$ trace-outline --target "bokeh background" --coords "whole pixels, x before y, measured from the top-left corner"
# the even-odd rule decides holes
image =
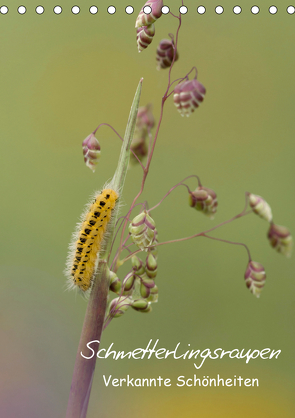
[[[165,15],[157,22],[155,39],[147,50],[138,55],[133,24],[143,1],[131,1],[136,11],[129,17],[124,11],[126,4],[120,0],[111,0],[117,11],[114,15],[107,15],[108,0],[97,1],[98,15],[91,15],[88,10],[92,3],[84,1],[79,15],[71,14],[72,1],[62,0],[63,13],[57,16],[51,11],[57,3],[47,0],[44,15],[37,15],[34,10],[38,3],[26,0],[26,15],[19,15],[16,10],[20,3],[10,0],[8,15],[0,15],[1,143],[1,264],[0,321],[1,325],[0,388],[1,418],[57,418],[65,415],[75,357],[86,306],[83,299],[65,290],[64,266],[71,234],[82,210],[92,192],[99,189],[114,174],[121,143],[110,129],[102,127],[98,135],[102,148],[101,161],[94,175],[83,163],[81,142],[99,123],[108,122],[123,135],[136,87],[140,78],[144,78],[141,106],[152,102],[155,118],[159,117],[160,101],[167,84],[167,71],[157,72],[155,68],[155,49],[160,40],[176,30],[177,20]],[[260,299],[256,299],[246,288],[243,277],[247,262],[245,249],[201,238],[160,247],[158,273],[159,301],[148,316],[132,311],[113,321],[103,334],[102,347],[108,347],[113,341],[117,350],[132,350],[160,337],[160,345],[172,350],[179,341],[182,347],[238,349],[282,349],[278,360],[255,360],[247,364],[237,360],[206,361],[198,373],[190,361],[126,360],[116,362],[110,359],[97,362],[88,418],[117,416],[126,417],[248,417],[261,418],[294,417],[294,258],[286,259],[271,248],[266,239],[267,223],[253,215],[221,228],[213,236],[247,243],[254,259],[262,263],[267,271],[267,281]],[[142,201],[147,199],[151,207],[175,184],[190,174],[199,174],[204,185],[217,191],[219,204],[216,220],[211,221],[188,206],[186,189],[178,188],[153,214],[161,241],[187,236],[204,230],[237,214],[243,208],[245,190],[262,195],[272,207],[275,222],[287,226],[294,232],[294,135],[295,131],[294,104],[295,87],[294,16],[286,13],[287,2],[281,0],[277,15],[268,14],[269,1],[259,1],[260,13],[255,16],[250,13],[250,3],[245,0],[238,2],[244,11],[238,16],[232,12],[233,1],[223,0],[224,14],[217,15],[211,2],[203,16],[197,14],[195,0],[187,0],[188,14],[184,16],[179,41],[179,59],[173,72],[174,79],[183,76],[195,65],[200,73],[198,79],[208,88],[204,103],[190,118],[181,118],[170,99],[166,106],[164,119]],[[259,378],[260,388],[117,388],[104,386],[102,376],[168,377],[175,381],[180,374],[189,377],[195,374],[252,377]],[[137,167],[129,171],[124,192],[125,212],[138,190],[141,179],[141,169]],[[172,0],[166,3],[176,14],[181,2]],[[189,184],[191,188],[197,187],[193,180]]]

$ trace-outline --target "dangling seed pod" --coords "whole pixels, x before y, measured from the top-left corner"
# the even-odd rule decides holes
[[[258,298],[260,297],[260,294],[264,286],[266,278],[266,276],[264,268],[261,263],[256,262],[252,261],[248,263],[247,268],[245,274],[245,279],[247,288],[249,289],[252,294]]]
[[[173,40],[164,39],[160,41],[160,42],[157,49],[156,56],[157,66],[157,70],[169,68],[171,65],[173,60],[174,54],[174,44]],[[177,61],[179,57],[177,50],[176,52],[175,61]]]
[[[156,277],[157,273],[157,261],[154,255],[150,252],[149,253],[146,259],[146,273],[149,278],[153,279]]]
[[[147,299],[148,301],[152,303],[156,303],[158,300],[158,287],[155,285],[154,287],[150,289],[150,294],[148,298]]]
[[[135,129],[133,138],[131,144],[130,162],[133,164],[137,164],[138,162],[137,157],[141,162],[148,153],[148,147],[146,142],[147,136],[151,129],[154,125],[154,118],[151,110],[152,106],[149,104],[146,106],[140,107],[138,110]]]
[[[121,289],[121,283],[119,279],[116,274],[112,271],[109,272],[110,284],[110,290],[115,293],[118,294],[120,293]]]
[[[197,211],[202,211],[206,215],[213,219],[216,212],[218,204],[217,197],[216,193],[212,190],[203,186],[199,186],[194,192],[189,192],[189,203],[191,207],[195,207]]]
[[[173,97],[174,103],[181,116],[190,116],[199,105],[203,101],[206,90],[204,86],[200,82],[195,79],[182,82],[177,85],[174,90],[174,95]]]
[[[136,310],[141,312],[146,313],[150,312],[151,310],[150,302],[145,301],[147,300],[142,299],[138,299],[138,300],[131,301],[131,307]]]
[[[140,12],[136,20],[136,22],[135,27],[138,28],[144,26],[148,26],[154,23],[157,19],[161,17],[162,14],[163,0],[148,0],[143,7]],[[150,6],[152,11],[148,14],[147,15],[144,11],[145,6]]]
[[[124,292],[128,292],[134,288],[135,279],[136,277],[133,271],[129,273],[128,273],[124,279],[122,285],[122,289],[123,287]]]
[[[147,274],[143,274],[141,277],[141,281],[143,282],[145,286],[151,289],[152,288],[156,285],[155,284],[154,280],[148,277]]]
[[[271,223],[268,233],[268,238],[270,243],[272,247],[276,249],[276,251],[286,256],[286,257],[290,257],[292,252],[293,244],[293,239],[291,235],[289,230],[286,227],[277,225],[273,223]]]
[[[100,157],[101,151],[100,145],[97,139],[94,135],[93,133],[88,136],[85,139],[82,144],[84,158],[84,162],[85,162],[87,167],[88,167],[94,172],[96,168],[95,166],[97,165]]]
[[[129,226],[129,232],[133,241],[141,250],[148,251],[148,247],[153,243],[156,235],[155,224],[154,220],[150,217],[146,211],[144,211],[134,218],[132,222]]]
[[[129,298],[123,297],[119,297],[114,299],[113,299],[110,305],[110,315],[112,318],[116,318],[122,316],[131,305],[131,301]]]
[[[140,293],[142,297],[143,298],[145,299],[149,297],[150,295],[150,287],[145,286],[145,283],[143,282],[141,282],[140,287]]]
[[[153,24],[149,26],[138,27],[137,32],[137,42],[138,52],[140,52],[147,48],[152,41],[155,34],[155,28]]]
[[[144,298],[148,298],[151,292],[151,289],[155,287],[155,283],[153,279],[150,278],[145,274],[144,273],[141,277],[140,292],[142,297]]]
[[[143,263],[141,259],[139,259],[135,254],[131,259],[132,264],[134,272],[139,276],[140,276],[145,273],[145,268]]]
[[[149,246],[149,252],[152,253],[152,254],[157,260],[158,250],[158,246],[153,246],[158,243],[158,233],[156,229],[155,228],[154,234],[154,238],[153,242],[151,246]]]
[[[270,222],[272,221],[272,212],[270,207],[268,203],[260,196],[249,193],[249,203],[254,213],[258,214],[260,217]]]
[[[153,105],[149,104],[148,105],[140,107],[138,110],[136,122],[136,127],[141,130],[144,130],[146,133],[148,129],[152,129],[154,126],[155,122],[154,117],[152,113],[152,106]]]

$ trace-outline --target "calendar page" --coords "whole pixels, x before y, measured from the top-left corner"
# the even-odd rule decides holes
[[[295,416],[294,389],[294,294],[294,187],[295,5],[288,2],[246,1],[196,2],[192,0],[83,1],[75,3],[67,0],[39,2],[10,0],[0,6],[1,208],[1,341],[0,416],[7,418],[186,417],[219,418],[290,418]]]

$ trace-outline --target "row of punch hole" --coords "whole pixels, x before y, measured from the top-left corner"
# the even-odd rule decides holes
[[[248,9],[254,16],[260,12],[260,8],[256,4]],[[116,13],[116,7],[110,5],[105,9],[108,14],[112,15]],[[57,15],[61,14],[63,10],[61,6],[57,5],[51,10]],[[0,12],[3,16],[9,12],[9,8],[5,5],[0,6]],[[278,10],[279,9],[273,5],[268,8],[268,12],[273,15],[277,14]],[[27,12],[27,8],[22,5],[17,8],[17,12],[22,15],[23,15]],[[206,13],[206,8],[201,5],[196,8],[197,13],[201,15]],[[225,9],[219,5],[214,8],[215,13],[219,15],[223,14],[224,10]],[[35,8],[35,12],[40,15],[44,13],[46,9],[40,5]],[[134,13],[134,8],[128,4],[125,8],[126,14],[130,15]],[[238,15],[242,12],[242,8],[237,5],[232,8],[233,13]],[[77,15],[80,13],[80,7],[75,5],[71,9],[72,14]],[[291,15],[295,13],[295,7],[291,5],[286,8],[286,12]],[[94,15],[98,13],[98,8],[95,6],[91,6],[89,9],[89,13]],[[179,8],[179,12],[182,14],[188,14],[188,8],[184,5]],[[170,10],[168,6],[162,6],[162,14],[168,14]],[[151,13],[151,6],[145,6],[143,11],[147,14]]]

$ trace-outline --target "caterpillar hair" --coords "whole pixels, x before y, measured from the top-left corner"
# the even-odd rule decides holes
[[[65,273],[67,277],[69,289],[75,288],[80,290],[83,294],[91,289],[92,281],[97,269],[99,258],[99,252],[103,245],[107,230],[107,227],[115,208],[117,200],[119,196],[117,192],[110,188],[104,188],[101,192],[95,193],[90,204],[87,205],[85,210],[81,216],[80,220],[72,237],[72,241],[69,247],[69,251]]]

